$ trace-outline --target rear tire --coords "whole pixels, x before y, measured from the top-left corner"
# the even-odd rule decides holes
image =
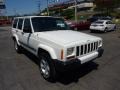
[[[39,64],[40,68],[40,72],[43,78],[48,81],[53,82],[55,81],[56,77],[56,71],[53,63],[51,58],[48,54],[44,53],[43,52],[40,56],[40,66]]]
[[[18,44],[16,40],[14,40],[14,47],[17,53],[21,53],[22,51],[22,47],[19,45]]]
[[[105,28],[104,31],[105,34],[108,30],[108,28]]]
[[[95,31],[91,30],[89,31],[92,33]]]

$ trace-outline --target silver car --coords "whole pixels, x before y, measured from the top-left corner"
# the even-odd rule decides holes
[[[116,24],[115,24],[110,20],[100,20],[93,22],[90,26],[91,33],[92,32],[96,30],[97,31],[101,31],[105,32],[113,30],[116,30]]]

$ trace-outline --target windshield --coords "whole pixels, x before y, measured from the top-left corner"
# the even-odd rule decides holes
[[[57,30],[68,30],[69,28],[67,24],[65,23],[63,19],[59,18],[45,17],[35,17],[31,19],[33,20],[32,21],[33,27],[35,32],[50,31]]]

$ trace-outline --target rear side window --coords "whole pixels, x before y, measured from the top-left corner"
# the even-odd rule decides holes
[[[30,19],[25,19],[24,24],[23,32],[26,32],[26,29],[30,34],[32,31],[30,21]]]
[[[23,19],[19,19],[18,25],[18,29],[22,29]]]
[[[13,28],[16,28],[18,20],[19,19],[15,19],[13,23]]]
[[[105,23],[107,24],[114,24],[110,21],[109,21],[107,22]]]
[[[99,24],[103,24],[103,21],[97,21],[94,23]]]

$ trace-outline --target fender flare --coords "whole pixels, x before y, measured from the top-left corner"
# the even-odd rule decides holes
[[[17,36],[18,35],[13,35],[12,37],[14,41],[14,37],[17,42],[19,46],[20,45],[19,40]]]
[[[38,47],[37,54],[39,49],[40,48],[48,52],[52,59],[57,59],[56,53],[55,53],[54,49],[46,45],[42,44],[38,45]]]

